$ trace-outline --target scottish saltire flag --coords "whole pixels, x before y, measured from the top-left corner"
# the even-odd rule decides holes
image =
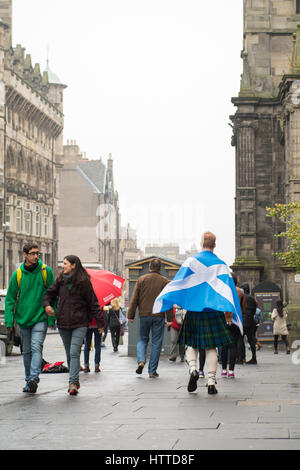
[[[238,326],[243,335],[242,317],[239,297],[229,268],[226,263],[217,257],[213,252],[205,250],[194,256],[187,259],[183,264],[173,280],[166,286],[155,300],[153,308],[153,313],[158,313],[169,310],[175,304],[187,310],[200,312],[207,311],[233,312],[232,322]]]

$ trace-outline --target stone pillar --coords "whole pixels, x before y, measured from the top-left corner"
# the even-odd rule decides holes
[[[294,107],[290,110],[286,124],[286,163],[286,200],[290,202],[300,202],[300,107]]]
[[[255,174],[255,134],[257,126],[256,121],[245,121],[236,123],[235,130],[236,158],[236,259],[232,268],[238,275],[238,283],[248,282],[252,288],[260,281],[260,273],[263,268],[257,257],[256,232],[257,234],[256,219],[256,197]]]

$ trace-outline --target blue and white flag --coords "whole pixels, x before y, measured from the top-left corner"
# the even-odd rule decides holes
[[[233,312],[232,322],[238,326],[243,335],[242,317],[239,297],[229,268],[226,263],[217,257],[213,252],[205,250],[194,256],[189,258],[185,261],[172,281],[168,283],[156,299],[153,308],[153,313],[158,313],[166,311],[176,304],[186,310],[199,312],[208,311]]]

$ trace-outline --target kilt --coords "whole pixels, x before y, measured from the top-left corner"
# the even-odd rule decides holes
[[[231,334],[226,324],[224,312],[210,311],[212,312],[198,312],[188,311],[185,316],[184,322],[180,331],[178,342],[180,344],[189,346],[195,349],[209,349],[226,346],[234,342]]]

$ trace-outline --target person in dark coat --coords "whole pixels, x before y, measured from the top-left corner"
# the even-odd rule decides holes
[[[114,298],[111,302],[111,304],[112,308],[109,309],[108,316],[108,324],[111,334],[111,338],[113,347],[113,351],[116,352],[118,351],[119,342],[120,338],[121,323],[120,318],[120,307],[119,300]]]
[[[252,357],[246,364],[257,364],[256,351],[256,323],[254,319],[254,316],[256,312],[257,304],[256,300],[250,294],[250,288],[247,283],[240,286],[244,293],[243,296],[244,297],[243,302],[245,306],[242,311],[243,322],[244,332],[244,336],[247,336],[248,341],[251,349]],[[246,352],[245,347],[243,341],[243,346],[242,359],[246,359]]]
[[[43,301],[46,313],[50,316],[55,316],[53,306],[57,299],[57,311],[56,315],[58,328],[64,345],[69,369],[69,387],[68,391],[70,395],[76,395],[80,387],[79,381],[80,359],[81,348],[90,323],[95,316],[99,333],[103,333],[104,321],[104,317],[91,283],[89,275],[82,265],[80,260],[77,256],[69,255],[64,258],[63,263],[63,268],[53,284],[47,291]]]

